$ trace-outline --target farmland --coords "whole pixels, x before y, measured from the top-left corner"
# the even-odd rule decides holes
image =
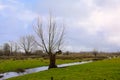
[[[12,71],[16,71],[19,72],[19,70],[24,70],[25,69],[37,67],[49,65],[49,60],[47,59],[40,58],[34,59],[28,58],[30,59],[20,60],[16,60],[12,59],[6,60],[0,60],[0,67],[1,65],[0,69],[0,73]],[[64,60],[58,59],[57,62],[57,64],[60,64],[67,63],[81,61],[77,59],[78,60]]]
[[[22,76],[9,79],[7,80],[50,80],[52,76],[54,80],[120,80],[120,58],[114,58],[116,59],[112,59],[108,60],[110,59],[99,61],[98,61],[86,64],[78,65],[69,67],[61,68],[51,69],[46,71],[35,73]]]

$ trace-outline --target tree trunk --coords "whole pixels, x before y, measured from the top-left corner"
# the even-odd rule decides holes
[[[29,51],[25,51],[26,56],[27,55],[30,55],[30,52]]]
[[[49,66],[49,70],[51,68],[57,68],[56,61],[56,55],[54,54],[50,54],[52,55],[49,55],[50,62]]]

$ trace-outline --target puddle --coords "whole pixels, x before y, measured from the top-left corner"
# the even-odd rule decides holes
[[[32,73],[43,71],[48,70],[48,66],[44,66],[35,68],[27,69],[26,68],[25,72],[18,72],[20,73],[16,72],[8,72],[1,74],[0,75],[1,76],[0,80],[4,80],[10,78],[19,76]],[[82,62],[77,62],[64,64],[58,65],[58,67],[65,67],[75,65],[83,64],[93,62],[91,61],[86,61]],[[3,77],[2,78],[2,76],[3,76]]]

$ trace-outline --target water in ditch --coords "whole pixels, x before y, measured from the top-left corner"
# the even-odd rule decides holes
[[[41,67],[34,68],[28,69],[27,69],[23,72],[8,72],[1,74],[0,75],[1,76],[0,80],[4,80],[10,78],[19,76],[32,73],[43,71],[48,70],[48,66],[43,66]],[[75,65],[83,64],[93,62],[91,61],[85,61],[83,62],[76,62],[72,63],[62,64],[58,65],[58,67],[65,67]]]

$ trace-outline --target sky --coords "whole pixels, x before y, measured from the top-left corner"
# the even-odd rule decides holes
[[[70,51],[77,51],[75,52],[84,51],[91,51],[95,49],[99,51],[107,51],[111,52],[116,51],[120,51],[120,4],[120,0],[0,0],[0,44],[7,43],[5,42],[11,41],[15,41],[19,40],[20,37],[29,34],[34,34],[33,28],[33,24],[34,24],[38,16],[42,17],[44,19],[48,18],[50,10],[52,13],[55,17],[58,22],[64,21],[64,22],[66,26],[66,33],[64,49]]]

